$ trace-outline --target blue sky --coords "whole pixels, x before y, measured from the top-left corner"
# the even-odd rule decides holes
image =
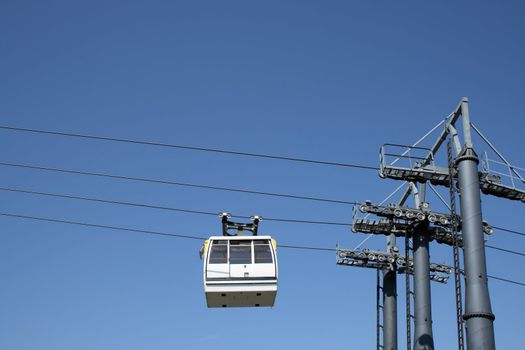
[[[412,144],[453,110],[463,95],[470,98],[471,119],[512,162],[522,167],[525,63],[523,5],[516,1],[479,1],[427,3],[413,2],[229,1],[225,2],[111,1],[4,1],[0,6],[0,120],[3,125],[74,132],[379,166],[378,148],[385,142]],[[300,348],[317,349],[334,345],[366,350],[375,347],[375,271],[336,266],[334,253],[279,249],[280,281],[276,307],[269,309],[207,310],[205,303],[198,241],[39,222],[2,217],[0,240],[0,347],[7,349],[206,349],[211,347],[234,349]],[[0,131],[1,161],[348,200],[379,202],[400,184],[379,178],[373,171],[306,164]],[[351,222],[351,206],[103,179],[2,167],[0,185],[9,187],[243,215]],[[204,236],[221,233],[219,218],[2,192],[1,212]],[[366,237],[345,227],[297,224],[263,221],[260,232],[274,235],[278,243],[322,247],[355,247]],[[518,347],[523,306],[516,302],[523,294],[523,287],[490,280],[497,344],[502,349]],[[432,285],[435,347],[449,350],[456,345],[453,285]],[[524,232],[522,203],[482,196],[484,217],[492,224]],[[523,257],[487,250],[489,274],[524,282]],[[525,252],[525,240],[498,230],[489,239],[491,244]],[[432,261],[452,263],[450,248],[431,244]],[[399,279],[400,348],[403,344],[403,279]],[[384,247],[383,237],[373,237],[364,246],[377,249]],[[480,154],[488,148],[475,138],[475,148]],[[441,208],[438,199],[428,195],[433,207]]]

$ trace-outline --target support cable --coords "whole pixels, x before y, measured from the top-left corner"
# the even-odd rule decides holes
[[[56,223],[89,227],[113,230],[124,231],[163,236],[186,239],[199,240],[203,241],[209,238],[204,236],[188,235],[158,231],[117,226],[106,225],[75,221],[32,216],[12,213],[0,212],[0,216],[20,219],[31,220],[35,221]],[[319,247],[315,247],[291,245],[286,245],[278,244],[278,247],[283,248],[296,249],[301,250],[320,251],[335,252],[337,249]],[[525,283],[495,276],[489,276],[487,277],[525,287]]]
[[[123,143],[172,148],[216,153],[261,158],[298,162],[343,167],[355,168],[371,170],[379,170],[379,168],[372,166],[348,163],[344,163],[310,159],[255,153],[236,151],[214,148],[210,148],[184,145],[163,143],[159,142],[129,139],[74,133],[47,130],[28,128],[22,128],[3,125],[0,125],[0,129],[11,131],[32,133],[59,136],[79,138],[102,141],[107,141]]]
[[[171,211],[212,216],[217,216],[218,212],[202,211],[187,209],[153,205],[140,203],[111,200],[90,197],[86,197],[53,193],[33,191],[21,189],[0,187],[0,191],[3,191],[50,197],[78,200],[109,204],[146,208],[151,209]],[[294,223],[311,224],[326,225],[345,226],[350,227],[351,223],[323,221],[302,220],[296,219],[277,218],[267,217],[265,215],[264,219],[270,221]],[[239,218],[249,219],[251,216],[241,215],[232,215],[232,217]]]
[[[391,165],[393,165],[396,163],[403,157],[410,152],[410,148],[416,147],[444,123],[446,122],[449,117],[451,117],[451,114],[450,114],[442,120],[418,140],[409,148],[400,155],[401,156],[393,161],[392,161]]]
[[[126,227],[114,226],[81,222],[66,220],[32,216],[0,212],[0,216],[22,219],[26,219],[38,221],[57,223],[63,224],[74,225],[89,227],[106,229],[132,232],[149,234],[154,235],[174,237],[187,239],[200,240],[206,240],[207,237],[191,235],[185,235],[174,233],[163,232],[150,230],[132,228]]]
[[[524,183],[525,183],[525,179],[516,171],[515,167],[510,164],[505,158],[495,147],[481,132],[473,123],[470,123],[470,125],[476,132],[492,150],[499,156],[502,161],[506,163],[506,164],[517,177]]]
[[[515,234],[520,236],[524,236],[525,238],[525,233],[500,227],[498,226],[492,226],[492,228],[498,230],[507,232]],[[451,210],[451,209],[448,203],[446,203],[442,196],[439,193],[435,188],[435,187],[430,184],[430,187],[431,189],[438,197],[449,210]]]
[[[133,181],[159,184],[198,188],[209,190],[215,190],[241,193],[301,200],[323,202],[346,205],[355,205],[357,201],[347,201],[325,198],[288,194],[284,193],[268,192],[234,188],[222,187],[210,185],[198,184],[148,178],[135,177],[105,173],[92,172],[77,170],[60,168],[46,167],[27,164],[0,162],[0,166],[12,167],[35,170],[70,174],[106,178],[129,181]],[[499,230],[525,237],[525,232],[522,232],[497,226],[493,226],[493,228]],[[380,203],[383,204],[400,190],[407,182],[404,182]],[[373,236],[369,234],[355,249],[359,248],[368,240]],[[343,225],[351,225],[348,223],[343,223]]]
[[[444,140],[446,136],[446,130],[451,123],[457,118],[455,112],[452,112],[442,121],[447,123],[444,129],[438,138],[438,139],[423,162],[423,166],[428,164],[428,162],[432,160],[434,154]],[[416,147],[420,143],[442,124],[440,121],[435,127],[431,129],[431,131],[426,134],[410,147]],[[403,205],[409,195],[411,191],[410,186],[404,193],[400,202],[400,205]]]
[[[147,178],[134,177],[128,176],[105,173],[92,172],[68,169],[38,166],[26,164],[0,162],[0,166],[14,167],[19,168],[62,173],[115,179],[151,183],[188,187],[199,188],[203,189],[224,191],[277,197],[313,201],[326,202],[338,204],[354,205],[355,202],[307,196],[296,195],[280,193],[258,191],[209,185],[180,182],[176,181]]]
[[[498,247],[490,245],[484,245],[488,248],[500,251],[525,257],[525,253],[512,250]]]
[[[525,233],[523,232],[521,232],[500,227],[496,226],[493,226],[493,228],[499,230],[504,231],[506,232],[515,234],[521,236],[525,236]]]
[[[449,211],[452,210],[451,206],[447,203],[443,197],[435,188],[432,184],[429,184],[429,185],[431,189],[434,193],[447,208]]]
[[[505,282],[509,283],[514,284],[525,287],[525,283],[515,281],[503,278],[490,275],[487,275],[489,278]]]

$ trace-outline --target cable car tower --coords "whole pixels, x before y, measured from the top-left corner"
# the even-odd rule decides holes
[[[512,166],[476,127],[470,121],[467,97],[463,98],[457,107],[448,117],[442,131],[433,146],[425,151],[424,157],[414,157],[414,147],[406,147],[403,153],[394,154],[386,150],[388,145],[382,146],[380,177],[421,183],[423,185],[427,183],[448,187],[450,191],[450,206],[452,219],[460,221],[454,229],[461,230],[461,237],[452,232],[454,251],[458,332],[458,348],[463,350],[463,322],[466,327],[467,348],[495,350],[495,342],[493,322],[495,317],[492,311],[489,294],[485,250],[484,233],[491,233],[492,229],[482,221],[480,191],[485,194],[525,202],[525,191],[516,184],[524,184],[525,180],[519,173],[517,167]],[[495,163],[506,167],[507,173],[490,172],[489,161],[485,160],[482,170],[478,170],[479,159],[473,147],[471,130],[475,131],[501,160]],[[448,136],[449,144],[448,154],[449,168],[434,166],[435,155]],[[458,247],[462,248],[463,252],[465,287],[465,313],[462,315],[459,260]],[[456,188],[459,191],[461,218],[455,215]],[[409,160],[409,167],[396,164],[401,157]],[[457,122],[461,118],[463,144],[457,130]],[[510,179],[510,184],[503,181],[502,176]],[[414,343],[414,348],[419,350],[418,344]],[[387,161],[388,156],[393,161]]]
[[[251,223],[241,223],[230,221],[231,216],[227,213],[220,213],[222,225],[222,236],[213,236],[206,240],[200,252],[203,263],[204,288],[208,308],[223,307],[251,307],[274,306],[277,290],[278,272],[276,249],[276,242],[269,236],[258,236],[258,227],[262,218],[258,216],[251,217]],[[247,230],[252,235],[243,235]],[[237,231],[231,234],[231,230]]]
[[[465,325],[467,349],[495,350],[495,342],[493,322],[495,318],[491,306],[488,287],[484,234],[492,234],[493,228],[482,220],[480,193],[518,201],[525,202],[525,177],[518,172],[525,170],[511,165],[486,137],[470,121],[467,98],[463,98],[451,114],[415,144],[411,146],[388,144],[383,145],[380,152],[381,162],[380,177],[401,180],[409,185],[398,205],[383,206],[365,202],[359,209],[367,214],[366,218],[354,219],[352,229],[357,232],[387,235],[387,253],[375,254],[373,265],[370,258],[364,261],[370,251],[338,251],[339,261],[352,266],[374,267],[384,271],[383,286],[383,315],[384,325],[380,327],[378,310],[378,349],[397,349],[397,331],[396,284],[395,273],[399,259],[394,258],[397,251],[395,244],[396,237],[405,238],[405,264],[409,260],[409,238],[413,242],[414,310],[414,350],[434,349],[431,312],[430,281],[435,280],[430,274],[433,265],[429,261],[429,242],[434,241],[453,247],[458,345],[459,350],[465,349],[463,332]],[[482,159],[482,169],[478,170],[479,159],[473,147],[471,130],[476,132],[497,156],[499,160]],[[432,212],[425,198],[427,188],[434,191],[449,209],[450,213]],[[435,165],[435,155],[448,137],[447,149],[448,166],[440,167]],[[442,125],[440,135],[430,148],[418,147],[419,142]],[[450,203],[447,203],[431,185],[449,187]],[[410,310],[407,305],[407,349],[411,349],[410,330]],[[403,207],[410,193],[414,195],[415,208]],[[463,314],[461,278],[463,272],[465,283],[465,306]],[[456,215],[456,199],[459,195],[461,215]],[[460,265],[460,248],[463,253],[464,271]],[[379,329],[383,330],[383,345],[379,343]],[[407,302],[410,294],[410,284],[407,279]],[[368,215],[378,216],[377,220],[368,220]],[[460,126],[462,133],[462,141],[457,130]],[[347,256],[353,260],[346,262],[342,260]],[[386,279],[388,270],[393,277]]]

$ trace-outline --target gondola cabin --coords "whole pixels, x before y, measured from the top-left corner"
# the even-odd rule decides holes
[[[277,290],[278,272],[276,250],[276,242],[269,236],[213,236],[205,242],[202,252],[204,263],[204,284],[207,306],[211,308],[222,307],[263,307],[274,306]]]

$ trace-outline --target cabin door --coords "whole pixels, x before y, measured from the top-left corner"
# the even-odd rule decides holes
[[[252,267],[252,240],[230,240],[230,253],[229,257],[230,269],[230,278],[236,279],[243,278],[250,278]]]

